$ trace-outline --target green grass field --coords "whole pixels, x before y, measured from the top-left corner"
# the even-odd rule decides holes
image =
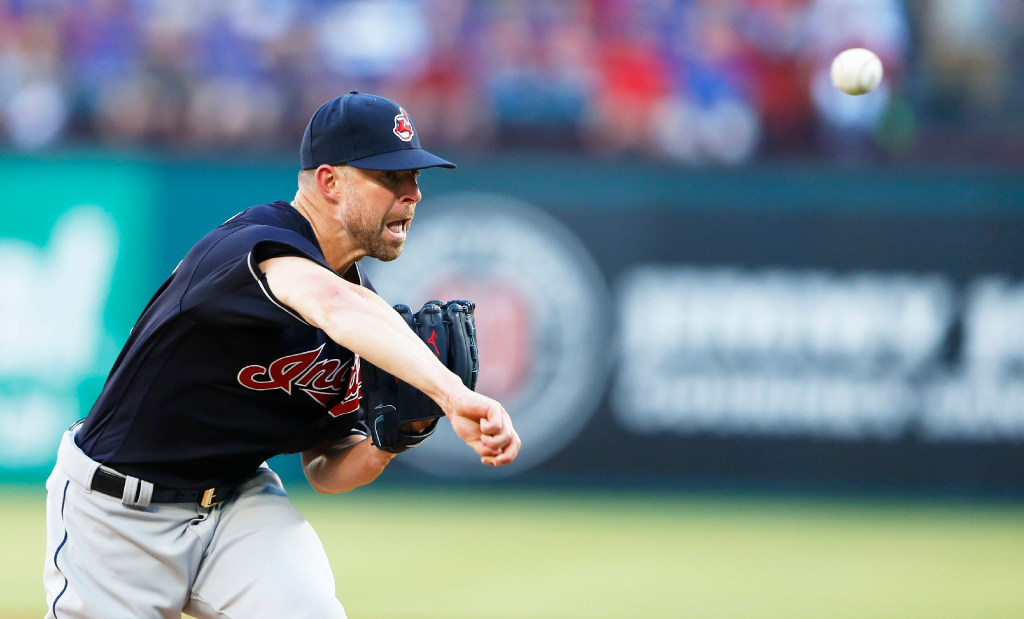
[[[293,492],[294,500],[320,534],[333,563],[339,595],[352,619],[415,618],[799,618],[1024,618],[1024,506],[1017,504],[962,505],[950,502],[860,501],[852,499],[776,498],[645,492],[523,490],[499,492],[422,490],[371,487],[332,497]],[[40,579],[44,543],[43,496],[37,492],[0,487],[1,618],[42,617],[45,605]]]

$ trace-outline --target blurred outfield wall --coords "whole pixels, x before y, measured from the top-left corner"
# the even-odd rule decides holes
[[[416,305],[431,297],[476,299],[483,361],[479,389],[502,400],[515,419],[525,444],[518,464],[496,471],[480,468],[472,454],[444,431],[401,459],[400,474],[451,477],[519,476],[527,479],[775,484],[796,482],[1019,491],[1024,483],[1024,177],[1011,171],[792,167],[696,170],[550,156],[503,157],[452,154],[459,171],[428,170],[421,179],[425,196],[402,260],[370,264],[373,281],[388,302]],[[154,160],[70,156],[57,159],[0,159],[3,210],[0,249],[0,480],[36,480],[45,476],[62,429],[85,414],[139,311],[183,254],[203,233],[249,205],[293,196],[295,169],[291,162]]]

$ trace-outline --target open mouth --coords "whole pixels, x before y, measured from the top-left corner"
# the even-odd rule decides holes
[[[406,218],[397,220],[387,223],[386,226],[389,232],[395,237],[400,239],[404,239],[407,237],[409,226],[411,222],[411,218]]]

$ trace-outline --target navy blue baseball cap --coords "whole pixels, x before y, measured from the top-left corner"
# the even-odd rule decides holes
[[[383,97],[353,91],[325,103],[314,113],[305,130],[300,147],[301,169],[316,168],[323,164],[334,165],[347,164],[357,168],[373,170],[409,170],[433,167],[456,168],[454,164],[422,149],[414,126],[406,110],[394,102]]]

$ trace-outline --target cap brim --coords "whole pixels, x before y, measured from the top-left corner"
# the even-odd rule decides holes
[[[441,167],[453,169],[456,165],[444,159],[418,148],[408,148],[348,161],[348,165],[362,169],[391,171],[420,169],[434,167]]]

